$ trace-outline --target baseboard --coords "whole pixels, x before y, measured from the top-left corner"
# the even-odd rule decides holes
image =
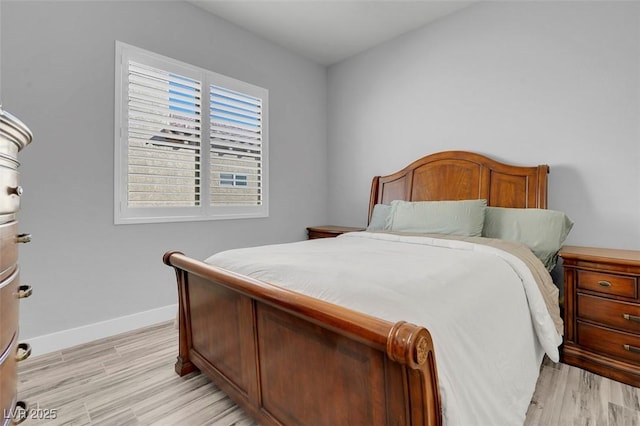
[[[170,320],[176,320],[177,304],[167,306],[117,318],[49,334],[26,339],[31,346],[32,350],[32,356],[35,356],[57,351],[103,338],[110,337],[122,333]]]

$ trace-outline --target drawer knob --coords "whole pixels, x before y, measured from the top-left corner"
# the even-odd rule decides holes
[[[14,195],[21,196],[23,193],[23,189],[21,186],[17,186],[15,187],[8,187],[7,189],[8,195]]]
[[[12,413],[12,424],[16,425],[21,423],[28,418],[28,411],[27,404],[23,401],[17,401],[14,409]]]
[[[31,238],[31,234],[26,234],[26,233],[24,234],[19,234],[17,237],[17,242],[20,243],[27,243],[31,242],[32,236]]]
[[[622,315],[624,319],[631,321],[638,322],[640,322],[640,316],[630,315],[632,314],[626,314],[626,313]]]
[[[600,281],[598,281],[598,283],[601,287],[605,287],[607,288],[612,287],[612,286],[611,282],[602,280]]]
[[[21,299],[27,298],[31,296],[33,292],[32,287],[29,285],[20,285],[18,288],[18,298]]]
[[[28,343],[19,343],[17,348],[16,361],[19,362],[23,361],[29,358],[32,352],[31,345]]]

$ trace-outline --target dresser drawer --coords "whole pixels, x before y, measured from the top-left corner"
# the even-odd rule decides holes
[[[19,275],[17,271],[0,284],[0,322],[2,326],[0,329],[0,351],[3,352],[9,345],[17,331],[19,316],[19,302],[18,295]]]
[[[20,205],[20,196],[23,190],[19,186],[19,172],[12,168],[4,167],[0,166],[0,215],[8,214],[18,212]]]
[[[578,344],[585,348],[605,355],[609,355],[618,359],[625,360],[636,363],[640,365],[640,335],[617,331],[610,329],[580,322],[578,320],[577,327]],[[627,344],[630,350],[624,349]]]
[[[0,376],[2,379],[0,382],[0,409],[3,415],[1,420],[5,421],[5,413],[12,413],[16,399],[17,375],[17,364],[15,355],[17,344],[17,340],[14,340],[12,345],[0,354]]]
[[[584,319],[624,331],[636,333],[640,333],[640,305],[638,304],[612,300],[585,294],[578,294],[577,299],[577,313],[578,319]]]
[[[0,225],[0,281],[10,274],[17,263],[18,253],[16,238],[18,230],[17,222],[14,221]]]
[[[637,298],[637,281],[635,277],[598,272],[593,271],[577,270],[577,287],[581,289],[593,291],[608,295],[612,295],[633,298]]]

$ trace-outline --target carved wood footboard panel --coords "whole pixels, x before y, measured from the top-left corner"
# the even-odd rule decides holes
[[[294,424],[335,425],[367,424],[412,425],[441,425],[441,409],[434,352],[430,335],[426,329],[403,322],[394,324],[279,288],[260,281],[234,274],[189,258],[177,252],[168,252],[163,262],[175,268],[178,280],[180,303],[180,346],[176,370],[180,376],[199,369],[210,377],[220,388],[264,425]]]

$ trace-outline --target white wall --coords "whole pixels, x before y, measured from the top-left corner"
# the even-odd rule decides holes
[[[3,0],[1,25],[2,99],[4,107],[27,123],[35,134],[35,141],[21,155],[21,183],[25,190],[20,220],[21,231],[33,233],[33,242],[20,248],[21,280],[34,286],[34,296],[21,304],[21,336],[29,338],[133,314],[177,303],[173,270],[161,263],[162,253],[175,248],[199,259],[226,248],[299,240],[305,238],[305,227],[327,222],[326,135],[326,69],[246,32],[185,2],[17,2]],[[113,220],[114,81],[115,39],[269,89],[270,106],[270,217],[265,219],[115,226]]]
[[[504,161],[521,165],[550,164],[549,208],[566,211],[576,223],[567,243],[584,245],[640,249],[640,3],[626,2],[482,2],[329,68],[329,213],[332,224],[365,225],[371,176],[393,173],[420,156],[443,150],[457,149],[476,151]]]

